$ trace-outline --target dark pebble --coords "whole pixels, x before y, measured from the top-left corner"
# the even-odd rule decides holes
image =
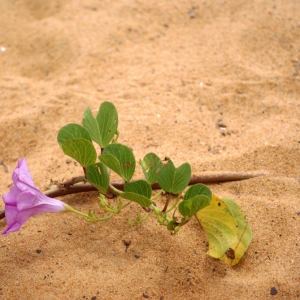
[[[43,250],[38,249],[37,248],[36,253],[40,254],[42,251]]]
[[[145,293],[142,294],[144,298],[149,298],[149,296]]]
[[[140,258],[140,255],[135,255],[136,260],[137,259]]]
[[[278,291],[277,290],[275,287],[272,287],[270,291],[271,296],[272,295],[276,295]]]

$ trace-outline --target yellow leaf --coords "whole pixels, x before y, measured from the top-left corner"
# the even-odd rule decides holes
[[[247,251],[252,239],[252,231],[249,222],[246,220],[245,215],[238,204],[234,201],[230,199],[220,199],[213,194],[211,204],[198,212],[197,212],[196,216],[205,231],[209,241],[209,249],[208,254],[212,257],[217,258],[232,266],[236,265]]]
[[[236,265],[240,260],[243,256],[247,250],[251,242],[252,238],[252,233],[250,225],[248,221],[246,220],[245,215],[237,203],[230,199],[222,199],[227,205],[230,209],[232,216],[236,219],[238,226],[238,236],[237,241],[230,246],[225,253],[220,259],[221,260],[232,266]]]
[[[207,206],[196,213],[196,216],[205,231],[209,241],[209,248],[208,253],[211,257],[218,258],[223,257],[225,253],[233,244],[237,242],[238,236],[238,225],[236,219],[232,215],[231,210],[225,202],[213,194],[211,203]]]

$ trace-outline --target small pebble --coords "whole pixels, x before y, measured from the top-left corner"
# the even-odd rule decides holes
[[[270,291],[271,296],[272,295],[276,295],[278,291],[277,291],[276,287],[272,287]]]
[[[39,248],[38,250],[37,248],[36,253],[40,254],[42,252]]]
[[[189,12],[189,17],[191,18],[195,18],[194,9],[195,9],[193,6]]]

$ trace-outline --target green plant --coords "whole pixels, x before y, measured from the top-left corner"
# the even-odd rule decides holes
[[[246,251],[252,239],[252,234],[250,226],[238,204],[230,199],[220,199],[214,195],[208,187],[199,183],[188,187],[191,179],[191,167],[189,163],[184,163],[176,168],[171,159],[167,157],[162,161],[155,153],[148,153],[138,162],[146,179],[132,180],[136,166],[136,160],[132,150],[128,146],[118,143],[119,134],[118,127],[118,115],[115,106],[109,102],[102,102],[95,118],[89,108],[86,109],[83,119],[83,125],[75,124],[69,124],[61,128],[58,134],[58,142],[64,153],[74,159],[83,166],[84,176],[69,181],[69,186],[75,186],[79,181],[88,182],[99,191],[98,205],[108,213],[107,217],[100,218],[91,210],[86,214],[71,210],[85,217],[86,221],[91,222],[105,221],[118,214],[131,202],[138,204],[145,212],[144,217],[140,212],[136,217],[136,221],[128,220],[129,224],[133,226],[145,221],[152,213],[157,219],[158,223],[165,227],[175,235],[195,215],[205,231],[209,241],[209,249],[208,254],[213,257],[222,260],[231,265],[237,264]],[[116,172],[125,182],[118,187],[110,182],[110,172]],[[164,206],[160,208],[153,202],[157,197],[164,198]],[[153,188],[158,185],[160,190],[154,194]],[[94,145],[98,146],[98,152]]]

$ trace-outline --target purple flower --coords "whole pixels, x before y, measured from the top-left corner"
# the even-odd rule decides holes
[[[5,216],[8,227],[1,233],[5,235],[12,232],[18,231],[28,218],[32,216],[46,212],[60,212],[65,210],[65,203],[59,200],[53,199],[46,196],[36,188],[31,176],[25,159],[19,159],[18,164],[12,175],[12,179],[14,184],[10,189],[9,194],[3,194],[3,199],[5,203]]]

